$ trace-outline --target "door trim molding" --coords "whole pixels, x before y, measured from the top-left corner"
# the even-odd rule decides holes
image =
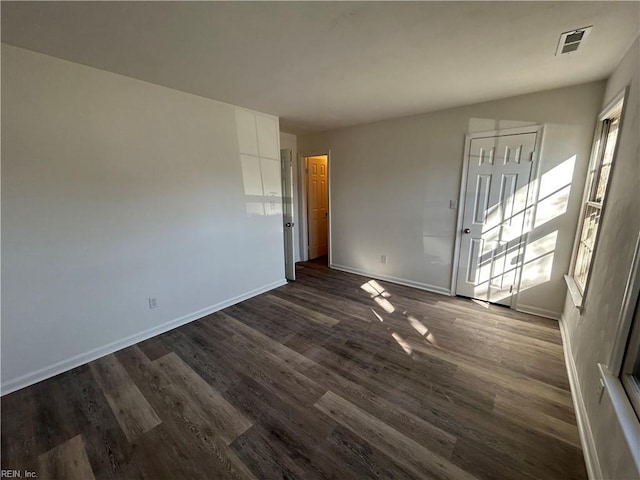
[[[469,165],[468,166],[471,141],[474,139],[525,134],[530,133],[537,133],[534,154],[534,172],[532,172],[532,179],[534,182],[534,192],[528,192],[527,199],[527,208],[531,206],[531,202],[537,198],[537,192],[539,181],[542,140],[544,129],[543,125],[536,124],[531,126],[510,128],[490,131],[465,134],[461,176],[460,179],[460,190],[458,198],[458,207],[454,240],[454,249],[452,262],[451,285],[450,290],[452,296],[456,296],[457,279],[458,273],[460,249],[461,245],[462,237],[461,233],[463,224],[464,210],[464,202],[466,195],[466,188]],[[517,282],[516,291],[512,297],[511,308],[516,308],[519,293],[521,270]],[[525,249],[528,242],[529,234],[528,231],[525,235]]]
[[[322,151],[304,152],[298,154],[298,170],[299,174],[298,182],[300,223],[299,236],[299,240],[301,245],[300,257],[301,261],[309,261],[308,230],[307,197],[306,158],[314,156],[327,156],[327,185],[328,207],[327,233],[328,239],[328,265],[332,266],[332,252],[333,244],[331,219],[332,219],[331,170],[331,149]]]

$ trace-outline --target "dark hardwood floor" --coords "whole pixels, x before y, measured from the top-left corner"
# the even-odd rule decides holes
[[[35,471],[39,479],[415,479],[586,479],[586,475],[567,378],[557,322],[459,298],[451,298],[328,269],[318,261],[298,265],[298,281],[2,398],[2,468]]]

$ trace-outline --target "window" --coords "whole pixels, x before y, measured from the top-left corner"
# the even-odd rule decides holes
[[[640,298],[636,304],[634,317],[622,367],[621,374],[621,380],[624,388],[639,419],[640,419]]]
[[[578,233],[578,241],[572,271],[573,280],[582,295],[584,294],[587,284],[591,267],[610,175],[615,154],[623,104],[623,98],[619,98],[613,107],[607,109],[604,115],[600,117],[600,123],[594,147],[591,167],[587,179],[585,198]]]

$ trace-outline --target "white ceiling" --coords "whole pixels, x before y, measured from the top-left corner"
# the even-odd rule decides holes
[[[309,132],[425,112],[607,78],[640,31],[640,2],[208,2],[2,2],[2,41],[15,45],[146,81],[280,116],[282,130],[294,133]],[[589,37],[575,54],[554,57],[560,33],[587,25],[595,25]]]

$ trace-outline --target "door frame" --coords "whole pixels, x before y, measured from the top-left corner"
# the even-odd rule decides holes
[[[312,153],[305,152],[298,155],[298,195],[299,201],[298,210],[300,222],[299,236],[300,248],[300,257],[302,261],[309,261],[308,236],[307,193],[306,158],[314,156],[327,156],[327,185],[328,207],[327,233],[328,239],[328,266],[332,267],[332,228],[331,224],[332,212],[331,179],[331,150],[325,150],[323,151],[312,151]]]
[[[524,220],[524,227],[527,231],[524,235],[523,260],[529,241],[530,226],[536,214],[541,162],[542,142],[544,131],[544,125],[536,124],[531,126],[508,128],[483,132],[467,133],[465,137],[460,189],[454,241],[454,248],[451,279],[451,296],[456,296],[456,291],[462,233],[467,180],[469,165],[469,154],[472,140],[480,138],[536,133],[536,139],[533,156],[534,166],[530,183],[534,186],[528,190],[525,210],[530,210]],[[517,309],[518,298],[520,291],[520,284],[522,273],[522,268],[520,268],[516,280],[515,291],[511,298],[510,308]]]

